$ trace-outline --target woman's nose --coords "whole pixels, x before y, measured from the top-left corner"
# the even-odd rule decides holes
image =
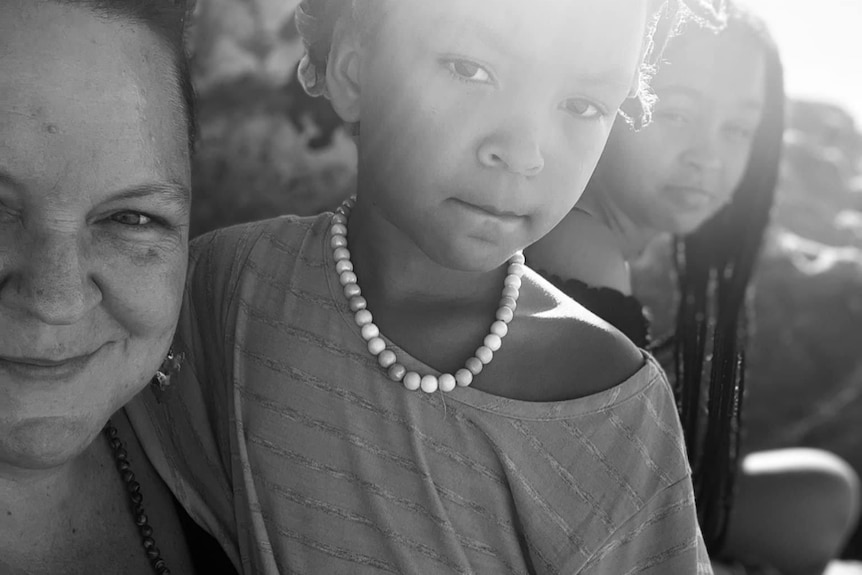
[[[522,176],[535,176],[541,173],[545,164],[536,130],[527,128],[501,130],[487,137],[480,143],[477,154],[480,164],[488,168],[501,169]]]
[[[65,234],[49,233],[30,238],[16,262],[7,270],[0,270],[0,289],[0,305],[11,307],[44,323],[56,325],[71,325],[85,317],[101,300],[101,292],[93,281],[87,268],[88,258],[77,234]]]

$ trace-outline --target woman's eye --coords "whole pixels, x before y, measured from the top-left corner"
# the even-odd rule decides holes
[[[565,108],[568,112],[581,119],[596,119],[607,114],[595,104],[583,99],[571,99],[566,102]]]
[[[120,212],[112,216],[112,220],[120,224],[127,226],[139,227],[148,225],[152,223],[153,219],[145,215],[138,212]]]
[[[452,60],[446,63],[448,68],[457,78],[466,81],[482,83],[491,83],[491,75],[485,68],[475,63],[464,60]]]

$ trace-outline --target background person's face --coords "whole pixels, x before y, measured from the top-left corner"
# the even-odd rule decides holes
[[[374,202],[389,220],[433,260],[448,267],[465,270],[493,269],[514,253],[546,234],[577,201],[601,153],[617,110],[631,88],[640,61],[646,20],[646,3],[623,0],[534,1],[508,0],[440,0],[433,2],[412,1],[395,6],[368,46],[361,67],[361,122],[359,177],[364,201]]]
[[[620,122],[613,131],[595,176],[598,190],[637,224],[654,231],[685,234],[692,232],[725,205],[740,182],[750,157],[753,135],[762,118],[765,94],[765,57],[763,51],[753,40],[732,28],[718,36],[707,30],[691,30],[683,37],[673,42],[653,83],[658,99],[652,124],[636,134]]]
[[[145,27],[102,19],[81,8],[27,0],[10,0],[0,3],[0,467],[39,468],[59,464],[87,447],[110,415],[138,392],[159,366],[170,343],[179,308],[186,263],[189,171],[185,125],[168,49]]]

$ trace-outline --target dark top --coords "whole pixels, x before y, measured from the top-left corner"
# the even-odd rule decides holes
[[[624,294],[612,288],[602,287],[594,287],[575,279],[563,279],[555,274],[551,274],[542,270],[536,270],[544,277],[567,295],[596,315],[611,324],[625,335],[640,348],[648,348],[651,342],[649,330],[650,319],[644,306],[636,297]]]
[[[178,501],[174,500],[175,505],[190,553],[196,575],[239,575],[229,559],[215,539],[194,522]]]

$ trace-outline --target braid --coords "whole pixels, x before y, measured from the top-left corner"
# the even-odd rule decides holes
[[[766,102],[764,116],[755,134],[748,167],[728,206],[692,234],[675,240],[675,260],[680,296],[674,341],[675,371],[675,390],[693,474],[698,513],[705,540],[710,552],[716,555],[723,545],[740,451],[741,424],[745,379],[745,349],[748,327],[747,301],[749,284],[768,222],[778,177],[784,122],[783,72],[776,48],[760,22],[739,11],[730,14],[729,26],[742,28],[763,46],[767,61]],[[707,346],[712,345],[708,379],[703,382]]]

